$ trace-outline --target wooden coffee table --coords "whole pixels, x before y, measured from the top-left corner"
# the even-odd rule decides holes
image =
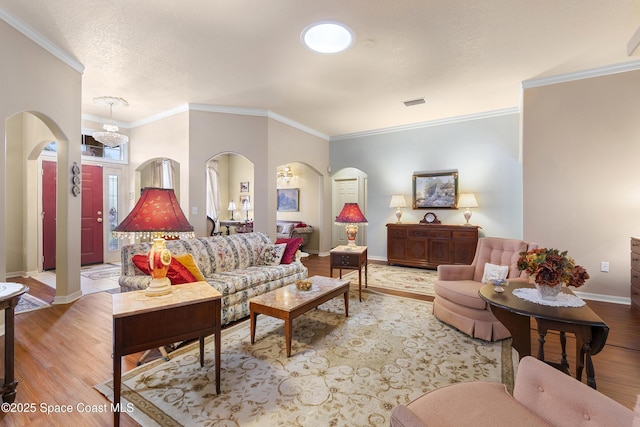
[[[250,299],[250,321],[251,345],[255,342],[256,319],[258,314],[262,314],[284,320],[287,357],[291,356],[292,320],[341,294],[344,294],[345,316],[348,317],[349,293],[350,280],[336,279],[319,276],[314,276],[308,279],[312,282],[312,288],[307,291],[297,290],[295,284],[291,284],[259,296]]]

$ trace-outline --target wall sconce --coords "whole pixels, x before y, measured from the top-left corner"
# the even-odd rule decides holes
[[[393,208],[397,208],[395,214],[397,219],[396,223],[400,223],[401,218],[402,214],[401,208],[406,207],[406,202],[404,196],[405,195],[392,195],[392,196],[389,207]]]
[[[290,166],[289,167],[288,165],[283,168],[279,168],[277,171],[277,179],[282,182],[289,183],[294,176]]]
[[[464,216],[466,220],[466,225],[471,225],[469,222],[472,214],[470,208],[477,208],[478,206],[477,199],[473,193],[463,193],[459,195],[458,203],[458,207],[465,208]]]

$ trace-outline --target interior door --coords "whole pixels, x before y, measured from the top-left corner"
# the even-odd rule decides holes
[[[43,240],[43,270],[50,270],[55,269],[56,265],[56,199],[57,177],[57,166],[56,162],[50,161],[42,161],[42,206],[43,210],[42,214]]]
[[[103,170],[101,166],[87,165],[82,165],[82,177],[81,186],[82,190],[81,235],[81,265],[103,263],[103,223]]]
[[[337,217],[340,213],[345,203],[358,203],[359,196],[358,191],[359,186],[357,178],[335,180],[336,202],[333,208],[333,218]],[[336,244],[332,246],[343,245],[347,245],[348,241],[345,227],[336,225],[334,223],[333,230],[332,242]],[[355,243],[359,244],[360,238],[359,234]]]

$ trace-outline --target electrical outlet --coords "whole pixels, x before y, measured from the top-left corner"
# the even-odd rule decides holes
[[[609,262],[604,262],[604,260],[601,264],[600,271],[603,272],[609,272]]]
[[[198,208],[196,207],[192,207],[191,210],[192,215],[197,215],[198,211]]]

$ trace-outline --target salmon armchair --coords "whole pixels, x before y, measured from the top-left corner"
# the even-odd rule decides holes
[[[437,270],[438,278],[434,285],[435,297],[433,303],[433,314],[440,320],[475,338],[491,341],[501,340],[510,337],[510,333],[493,315],[488,304],[478,296],[478,291],[483,284],[482,280],[485,270],[485,264],[489,263],[499,266],[508,266],[507,280],[511,281],[515,280],[528,281],[528,276],[517,268],[517,261],[521,252],[536,248],[537,245],[520,240],[485,237],[478,240],[475,256],[471,265],[440,265]]]
[[[398,405],[393,409],[390,419],[390,427],[462,426],[486,427],[510,426],[617,426],[640,426],[640,397],[635,412],[617,402],[560,371],[528,355],[521,360],[517,370],[513,395],[509,394],[502,383],[484,381],[462,382],[443,387],[426,393],[406,405]]]

